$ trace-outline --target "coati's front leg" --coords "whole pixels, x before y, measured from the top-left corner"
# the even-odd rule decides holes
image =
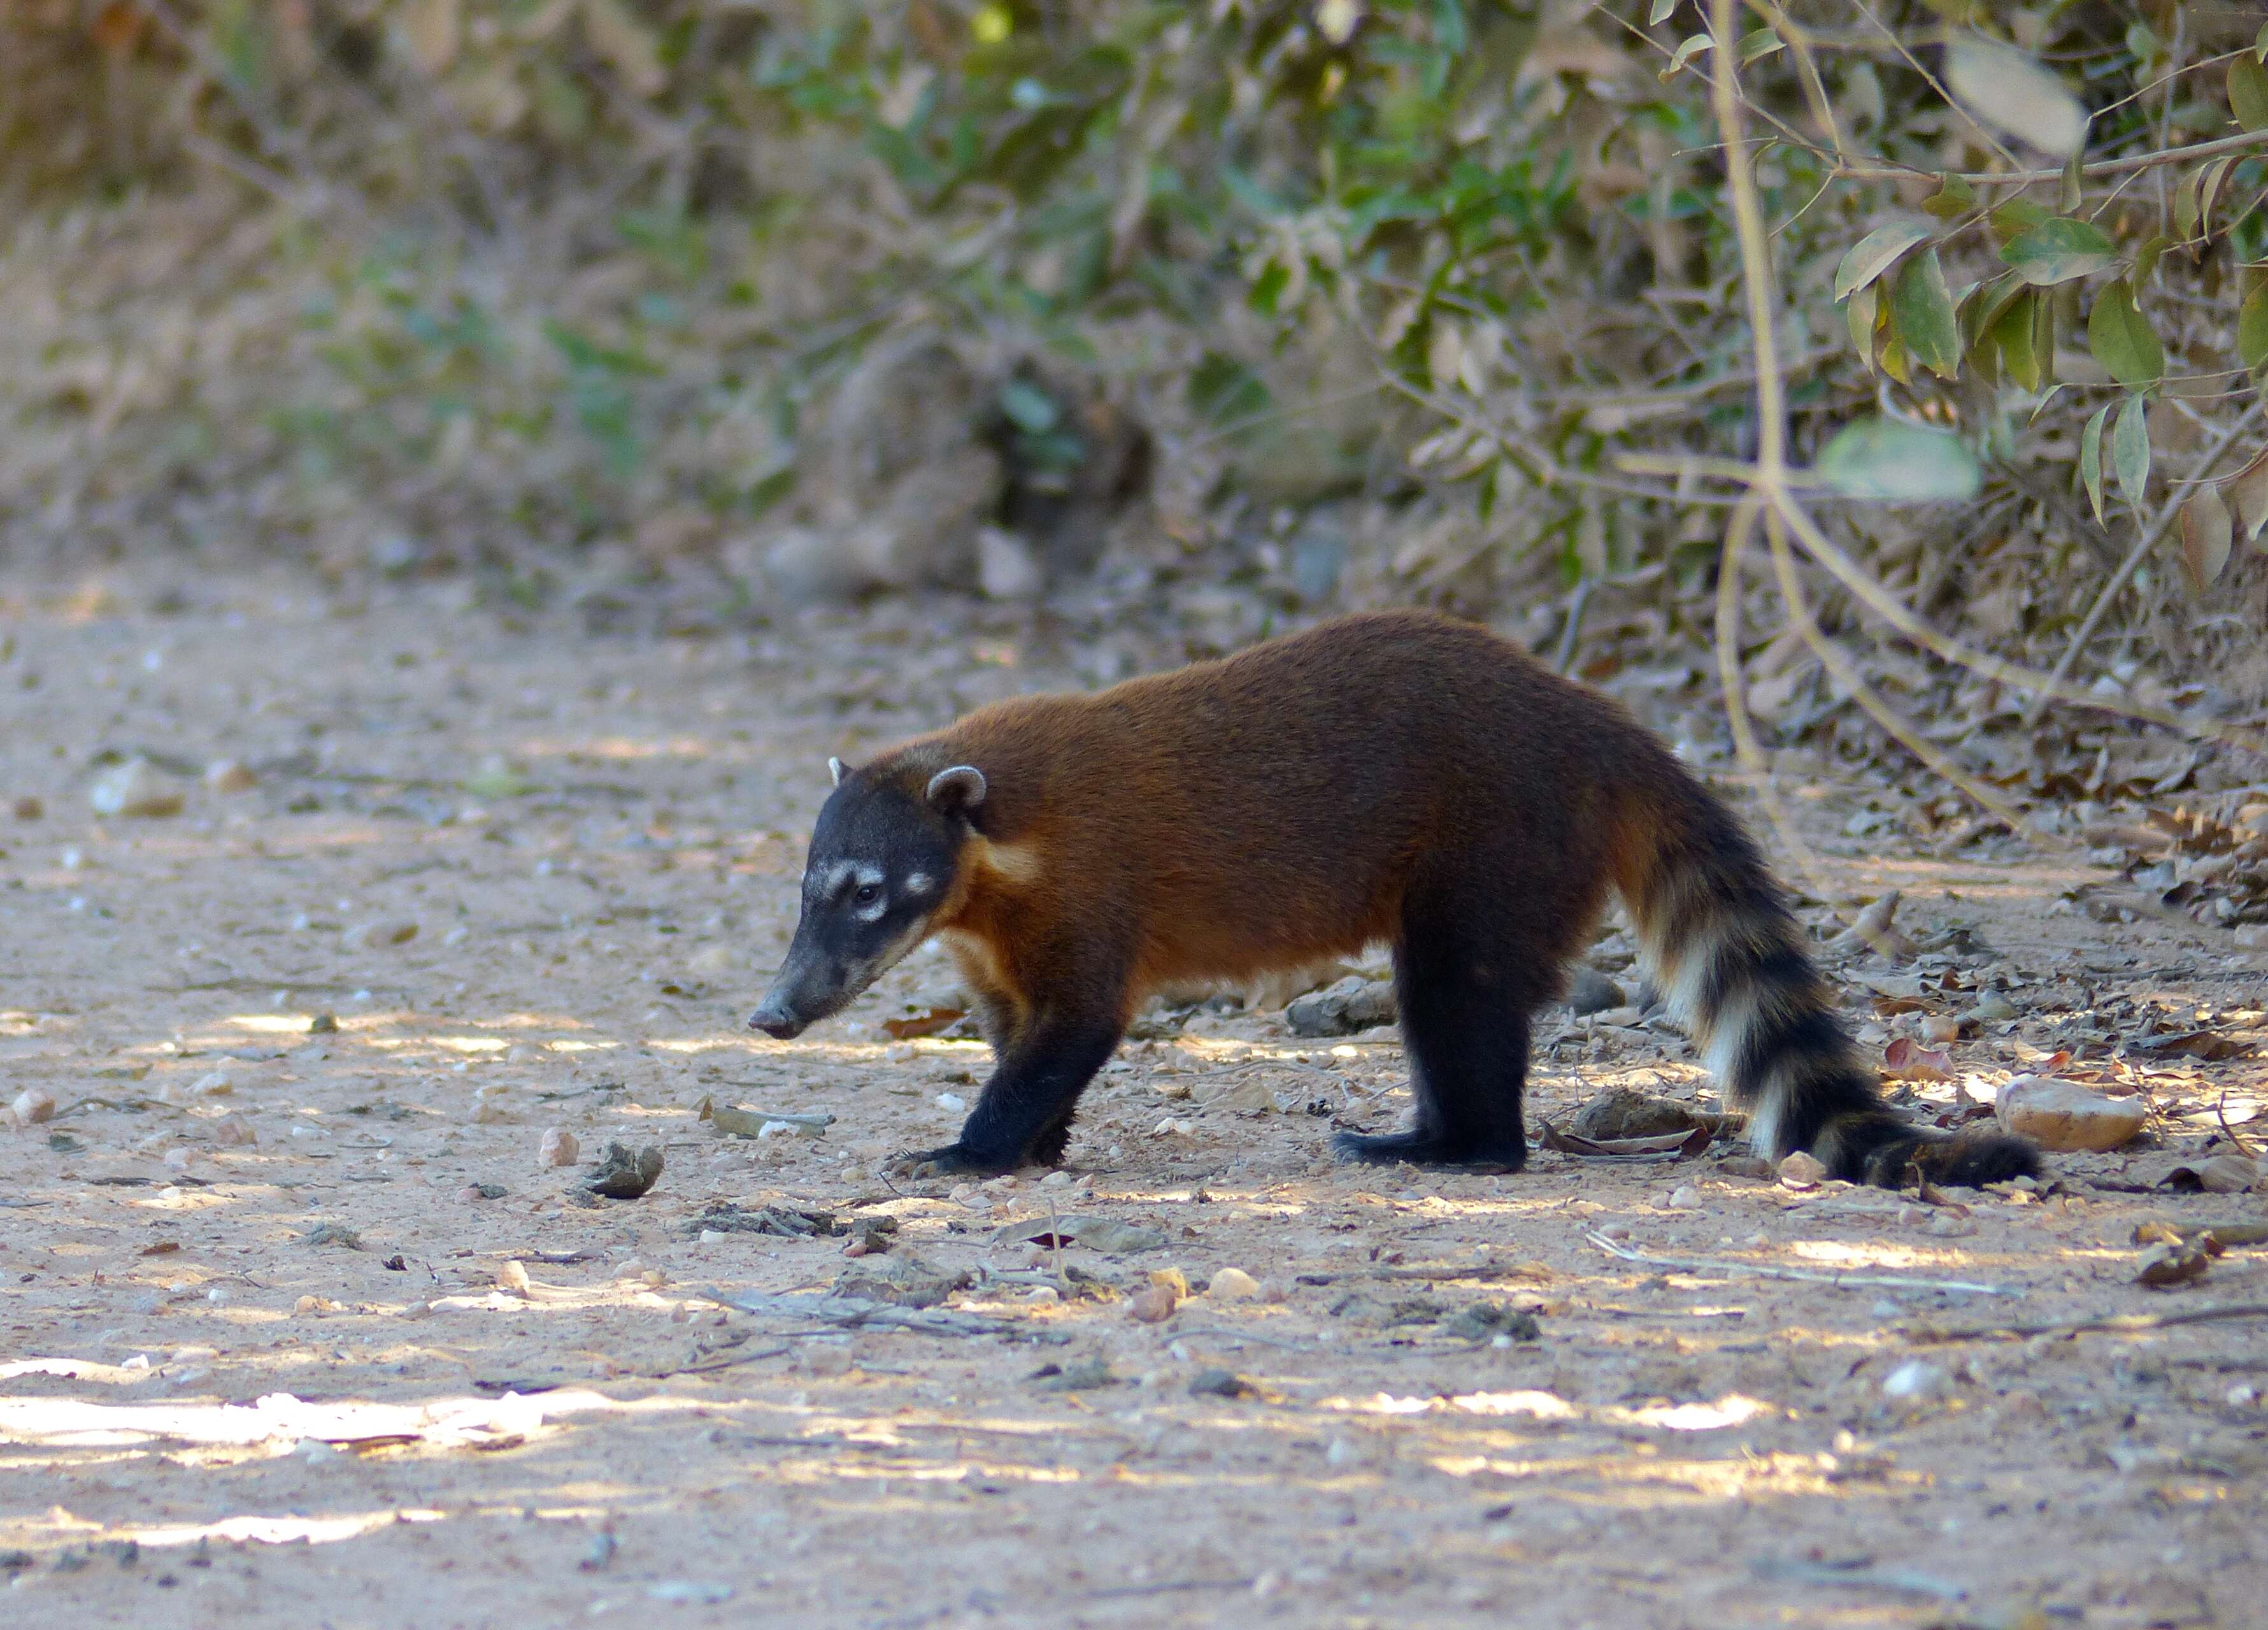
[[[998,1175],[1028,1164],[1053,1164],[1061,1159],[1078,1097],[1114,1052],[1123,1027],[1090,1013],[1042,1011],[1010,1041],[955,1143],[909,1157],[902,1166],[907,1176],[922,1176],[959,1174]]]

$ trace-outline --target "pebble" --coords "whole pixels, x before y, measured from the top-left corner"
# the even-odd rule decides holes
[[[2108,1099],[2075,1082],[2044,1076],[2019,1075],[2001,1088],[1994,1110],[2003,1127],[2049,1150],[2101,1152],[2118,1148],[2140,1132],[2147,1117],[2147,1106],[2140,1097]]]
[[[529,1294],[531,1287],[530,1279],[523,1264],[517,1259],[508,1259],[497,1272],[497,1283],[500,1288],[522,1295]]]
[[[345,945],[350,948],[364,949],[381,948],[402,944],[415,939],[419,931],[419,925],[412,919],[374,919],[349,927],[343,937]]]
[[[1127,1305],[1128,1317],[1144,1324],[1160,1324],[1171,1317],[1181,1301],[1171,1284],[1152,1283],[1129,1298]]]
[[[1701,1208],[1703,1202],[1697,1190],[1692,1184],[1685,1184],[1678,1187],[1668,1195],[1665,1202],[1667,1208],[1674,1210],[1697,1210]]]
[[[241,1114],[232,1113],[222,1117],[213,1127],[214,1140],[223,1147],[256,1147],[258,1140],[254,1129]]]
[[[225,1073],[215,1071],[202,1075],[191,1084],[190,1092],[196,1096],[225,1096],[232,1094],[232,1085],[230,1079]]]
[[[1220,1269],[1212,1274],[1205,1293],[1211,1300],[1233,1301],[1256,1298],[1260,1293],[1260,1283],[1246,1271],[1232,1266]]]
[[[27,821],[40,819],[45,813],[43,801],[36,796],[24,795],[14,800],[11,806],[11,813],[16,819]]]
[[[967,1101],[959,1095],[950,1092],[941,1092],[936,1095],[935,1102],[938,1107],[953,1113],[961,1113],[966,1111],[968,1105]]]
[[[17,1125],[26,1126],[45,1123],[52,1118],[57,1107],[54,1096],[43,1088],[33,1088],[20,1091],[11,1104],[11,1112]]]
[[[1060,1293],[1052,1286],[1040,1285],[1032,1287],[1023,1298],[1026,1302],[1035,1305],[1053,1305],[1061,1302]]]
[[[1979,995],[1970,1012],[1970,1017],[1980,1022],[1994,1022],[2015,1019],[2018,1015],[2018,1009],[2007,998],[1996,992],[1985,992]]]
[[[1885,1397],[1902,1401],[1918,1400],[1937,1396],[1948,1389],[1951,1378],[1948,1372],[1940,1367],[1918,1359],[1910,1361],[1891,1372],[1882,1382],[1881,1390]]]
[[[165,783],[149,761],[137,756],[108,771],[94,781],[89,791],[90,804],[97,815],[143,818],[158,818],[180,815],[186,802],[180,791]]]
[[[325,1013],[313,1016],[308,1022],[307,1033],[311,1035],[331,1034],[336,1033],[340,1029],[337,1019],[332,1014]]]
[[[212,762],[206,769],[203,778],[208,789],[218,793],[230,794],[248,791],[257,785],[257,776],[249,767],[236,760],[225,758]]]
[[[1783,1158],[1778,1164],[1778,1174],[1780,1184],[1792,1190],[1801,1191],[1817,1187],[1827,1177],[1827,1168],[1807,1151],[1797,1150]]]
[[[542,1166],[554,1168],[573,1166],[579,1159],[579,1144],[575,1136],[566,1129],[555,1126],[545,1131],[541,1137],[539,1151],[539,1161]]]

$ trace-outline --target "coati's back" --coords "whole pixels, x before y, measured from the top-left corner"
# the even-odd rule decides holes
[[[1594,918],[1606,880],[1607,845],[1616,804],[1668,756],[1618,705],[1562,680],[1488,631],[1420,612],[1363,615],[1171,673],[1133,680],[1092,696],[1041,696],[997,703],[903,749],[920,773],[965,759],[983,765],[993,789],[981,828],[991,843],[1045,859],[1021,904],[1051,894],[1138,919],[1145,982],[1243,975],[1395,939],[1405,889],[1427,866],[1482,864],[1473,889],[1521,891],[1564,929],[1535,953],[1557,962]]]

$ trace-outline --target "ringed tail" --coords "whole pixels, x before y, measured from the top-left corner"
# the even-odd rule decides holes
[[[1756,1152],[1772,1160],[1807,1149],[1837,1178],[1893,1188],[1905,1186],[1911,1168],[1933,1183],[1975,1186],[2037,1174],[2037,1153],[2022,1140],[1989,1130],[1948,1133],[1908,1122],[1882,1100],[1878,1073],[1867,1065],[1808,951],[1800,927],[1738,818],[1711,793],[1675,768],[1624,808],[1616,881],[1636,928],[1642,955],[1673,1015],[1688,1028],[1711,1070],[1749,1117],[1749,1137]]]

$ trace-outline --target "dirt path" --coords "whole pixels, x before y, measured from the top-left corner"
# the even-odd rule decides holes
[[[1728,1148],[1674,1164],[1600,1165],[1548,1152],[1510,1178],[1345,1171],[1323,1154],[1333,1120],[1381,1126],[1401,1110],[1393,1032],[1303,1041],[1276,1015],[1204,1013],[1129,1045],[1088,1102],[1068,1176],[895,1194],[876,1173],[888,1152],[944,1140],[985,1067],[976,1044],[880,1030],[950,985],[944,963],[917,959],[843,1022],[786,1045],[740,1028],[791,925],[792,878],[830,752],[857,752],[1035,680],[1081,683],[1123,660],[901,618],[766,637],[572,641],[421,594],[353,608],[291,582],[188,585],[186,609],[18,585],[0,685],[0,793],[45,808],[5,822],[4,1095],[44,1090],[63,1112],[0,1137],[0,1560],[13,1626],[948,1625],[2165,1626],[2268,1624],[2268,1322],[1938,1343],[1929,1331],[2268,1302],[2259,1248],[2232,1250],[2201,1284],[2163,1294],[2133,1285],[2138,1222],[2263,1217],[2261,1196],[2130,1192],[2263,1097],[2261,951],[2056,910],[2070,863],[1861,855],[1897,837],[1827,843],[1845,887],[1905,889],[1904,923],[1934,959],[1845,970],[1877,1046],[1995,993],[2014,1011],[1949,1051],[1986,1088],[2055,1051],[2156,1108],[2152,1147],[2060,1162],[2054,1191],[1911,1199],[1743,1175]],[[1612,1081],[1692,1097],[1708,1086],[1676,1036],[1615,1014],[1547,1024],[1535,1100],[1555,1121]],[[801,1294],[908,1256],[968,1280],[924,1331],[827,1324]],[[661,1145],[667,1169],[643,1200],[575,1204],[578,1171],[539,1163],[551,1127],[580,1141]],[[133,820],[89,813],[100,750],[147,754],[181,813]],[[725,1205],[895,1222],[890,1252],[733,1229]],[[822,1135],[729,1139],[696,1117],[701,1101],[832,1119]],[[1139,1251],[1002,1239],[1097,1218],[1152,1230]],[[1129,1301],[1162,1270],[1215,1287],[1145,1324]],[[226,757],[253,767],[254,785],[226,793],[182,774]],[[1830,836],[1857,805],[1833,789],[1809,808]],[[2108,1052],[2184,1027],[2220,1042]]]

